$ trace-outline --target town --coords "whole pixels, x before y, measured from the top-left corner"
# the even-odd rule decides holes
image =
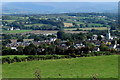
[[[62,55],[76,54],[76,55],[84,53],[101,52],[106,51],[112,53],[119,53],[120,49],[120,42],[119,31],[117,31],[117,27],[115,27],[116,25],[114,24],[116,20],[114,19],[116,18],[111,19],[111,16],[106,14],[104,16],[100,16],[104,14],[97,14],[94,16],[95,13],[87,14],[89,13],[83,14],[78,14],[74,13],[76,14],[58,14],[58,17],[56,18],[57,14],[55,15],[37,15],[40,16],[40,21],[35,15],[25,16],[21,17],[21,15],[16,17],[16,15],[14,16],[3,16],[3,33],[2,38],[3,36],[3,40],[2,45],[3,43],[2,55],[45,55],[49,54],[52,55],[57,54]],[[38,29],[38,30],[29,31],[18,33],[14,33],[14,31],[18,32],[24,30],[25,25],[26,26],[29,26],[29,29],[33,29],[31,28]],[[111,21],[106,21],[106,23],[102,22],[103,21],[98,21],[99,19],[101,20],[102,19],[109,20]],[[9,20],[13,18],[18,19],[20,18],[20,20]],[[21,22],[21,18],[26,21],[29,21],[27,22]],[[100,29],[98,28],[103,28],[103,30],[98,30]],[[92,18],[91,21],[87,18]],[[38,27],[39,27],[42,29],[42,30],[39,30]],[[13,31],[13,33],[10,33],[8,32]],[[85,18],[84,20],[84,16],[88,16]],[[48,27],[52,25],[54,26],[52,27]],[[36,25],[34,24],[39,24],[39,26],[38,25],[34,26]],[[70,23],[71,21],[69,20],[72,20],[72,23]],[[7,31],[4,31],[4,29],[6,30],[7,28]],[[102,27],[102,26],[106,26],[107,27]],[[97,20],[93,20],[93,18],[95,19]],[[78,50],[77,51],[77,52],[74,51]],[[111,23],[109,22],[112,21]],[[92,24],[91,26],[89,25]],[[56,28],[53,27],[58,27]],[[81,19],[81,23],[80,21]],[[45,28],[46,26],[46,30]]]
[[[50,54],[60,54],[58,55],[66,54],[75,53],[71,51],[70,53],[62,53],[61,51],[58,53],[57,48],[59,49],[68,50],[72,48],[78,50],[79,50],[84,53],[84,48],[86,53],[87,50],[87,53],[94,52],[107,51],[111,51],[115,53],[120,51],[120,41],[117,36],[112,36],[110,32],[110,31],[109,27],[108,29],[105,36],[103,35],[99,35],[93,34],[93,35],[86,33],[66,33],[63,31],[62,30],[57,32],[58,33],[54,33],[38,34],[28,34],[28,33],[21,36],[26,36],[30,39],[24,39],[20,38],[16,39],[5,39],[7,40],[3,41],[3,45],[5,45],[5,47],[3,47],[3,54],[1,55],[26,55],[33,55],[37,54],[41,55],[46,54],[44,55]],[[52,52],[47,53],[47,52],[50,49],[51,52],[51,50],[55,50],[51,53]],[[26,48],[31,46],[29,45],[35,45],[30,48]],[[26,54],[25,51],[29,51],[30,52]],[[76,39],[71,39],[71,37],[75,38]],[[35,49],[33,53],[32,49]],[[33,36],[33,40],[32,38],[29,38]],[[20,33],[19,36],[21,35]],[[39,38],[41,37],[42,39]],[[39,37],[36,37],[37,36]],[[20,51],[22,52],[19,52]]]
[[[74,80],[72,79],[85,80],[99,80],[104,79],[109,80],[117,80],[119,76],[119,65],[118,67],[120,52],[120,26],[118,18],[117,7],[117,3],[111,2],[89,2],[57,2],[53,3],[49,2],[36,2],[38,3],[28,2],[25,3],[19,2],[8,3],[10,2],[2,4],[5,9],[3,9],[3,14],[0,20],[2,22],[1,29],[0,41],[1,49],[0,53],[2,54],[0,57],[1,64],[0,69],[1,73],[0,74],[1,78],[9,80],[25,79],[27,80],[34,79],[38,80],[51,79],[56,79],[65,80],[69,79]]]

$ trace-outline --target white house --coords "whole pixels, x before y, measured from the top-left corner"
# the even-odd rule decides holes
[[[92,40],[97,40],[98,35],[93,35],[92,38]]]
[[[51,42],[56,41],[57,38],[50,38],[50,40]]]
[[[13,49],[17,50],[17,48],[15,47],[11,47],[11,49]]]

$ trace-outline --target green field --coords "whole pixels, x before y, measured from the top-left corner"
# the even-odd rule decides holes
[[[41,77],[44,78],[89,78],[93,76],[93,75],[97,75],[98,78],[117,78],[118,76],[118,56],[116,55],[112,55],[110,56],[106,56],[90,57],[77,58],[65,59],[50,60],[36,61],[23,62],[17,63],[7,64],[3,64],[3,78],[34,78],[34,75],[33,75],[36,70],[40,70],[41,72]]]
[[[91,29],[100,30],[107,30],[107,27],[92,27],[88,28],[78,28],[81,30],[93,30]],[[66,28],[63,30],[77,30],[77,28]]]
[[[1,80],[2,76],[2,65],[0,63],[0,80]]]
[[[30,25],[25,25],[26,27],[35,26],[42,26],[46,24],[28,24]]]
[[[10,23],[11,23],[17,20],[4,20],[2,21],[6,21]]]
[[[32,31],[33,30],[14,30],[10,31],[3,31],[3,33],[20,33]]]
[[[16,56],[20,58],[23,57],[28,57],[25,55],[7,55],[5,56],[0,56],[0,59],[2,57],[3,58],[10,57],[11,59],[15,57]]]

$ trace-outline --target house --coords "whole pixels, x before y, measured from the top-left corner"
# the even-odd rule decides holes
[[[92,51],[96,52],[100,51],[100,48],[98,47],[96,47],[92,49],[94,50]]]
[[[9,29],[11,30],[11,31],[15,29],[13,27]]]
[[[11,49],[13,49],[17,50],[17,47],[11,47]]]
[[[57,40],[57,38],[50,38],[50,42],[53,42]]]
[[[17,30],[21,30],[18,28],[14,29]]]
[[[101,35],[100,35],[102,39],[105,39],[105,36]]]
[[[93,35],[92,38],[92,40],[97,40],[98,35]]]

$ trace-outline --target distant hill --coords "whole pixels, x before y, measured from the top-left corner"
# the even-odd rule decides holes
[[[81,12],[79,13],[94,12],[100,12],[98,13],[108,12],[112,13],[112,12],[116,13],[117,11],[117,7],[118,3],[116,2],[6,2],[8,3],[4,2],[2,6],[3,6],[3,14],[37,14],[35,13],[39,14],[43,14],[58,13],[77,13]]]

